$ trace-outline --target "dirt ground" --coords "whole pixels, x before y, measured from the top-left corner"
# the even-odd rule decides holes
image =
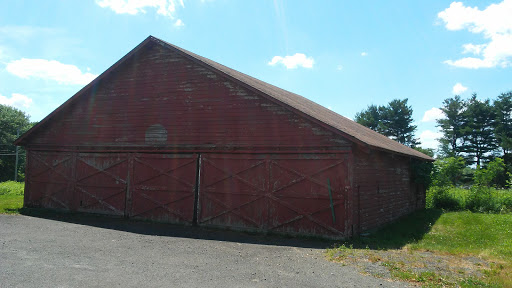
[[[361,273],[385,279],[403,279],[421,286],[428,278],[430,283],[435,283],[441,287],[457,287],[459,283],[465,279],[478,279],[483,277],[483,270],[491,270],[491,263],[477,257],[471,256],[457,256],[446,254],[438,254],[427,251],[409,251],[405,249],[377,250],[363,249],[341,249],[330,256],[331,260],[346,265],[357,268]]]
[[[258,235],[200,228],[131,221],[121,219],[65,214],[47,216],[0,215],[0,287],[408,287],[406,283],[389,281],[362,275],[355,268],[326,261],[323,253],[332,243],[322,241]]]

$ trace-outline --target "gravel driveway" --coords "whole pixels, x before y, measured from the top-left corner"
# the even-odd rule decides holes
[[[405,283],[387,281],[359,274],[354,268],[326,261],[322,251],[331,244],[326,242],[266,236],[153,223],[131,221],[120,219],[93,216],[60,214],[34,217],[19,215],[0,215],[0,287],[287,287],[407,287]]]

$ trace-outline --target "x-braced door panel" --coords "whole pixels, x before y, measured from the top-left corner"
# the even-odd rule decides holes
[[[78,211],[83,211],[103,214],[124,215],[125,211],[126,193],[127,192],[129,159],[127,154],[115,153],[117,154],[95,153],[81,153],[77,155],[76,166],[76,192],[80,198]]]
[[[28,165],[27,170],[30,171],[27,175],[26,205],[30,207],[38,207],[60,209],[71,210],[73,206],[73,199],[72,187],[73,179],[72,174],[73,168],[72,153],[66,153],[46,152],[34,151],[28,152]]]
[[[347,156],[335,154],[284,155],[270,159],[270,184],[268,196],[271,200],[269,204],[269,214],[273,216],[269,217],[268,229],[274,231],[318,235],[335,235],[345,234],[348,220],[346,197],[350,189],[350,182],[348,176]]]
[[[176,223],[192,223],[194,214],[194,201],[197,167],[197,155],[187,154],[139,154],[134,157],[133,167],[134,168],[131,197],[131,208],[130,217]]]
[[[347,232],[346,196],[350,188],[348,173],[348,156],[344,154],[292,154],[248,155],[204,154],[201,160],[201,176],[199,194],[199,224],[248,229],[277,231],[301,234],[341,236]]]
[[[259,230],[264,229],[268,220],[267,202],[268,178],[268,162],[263,155],[225,155],[203,154],[201,160],[201,176],[199,194],[199,215],[198,220],[199,224],[218,226],[246,228]]]

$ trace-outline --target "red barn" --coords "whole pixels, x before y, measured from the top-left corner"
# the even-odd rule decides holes
[[[422,186],[412,181],[411,163],[433,160],[429,157],[387,138],[307,99],[150,36],[96,79],[77,93],[15,142],[27,148],[25,207],[37,207],[116,215],[130,218],[236,229],[332,237],[336,238],[347,237],[378,227],[424,206],[425,192]]]

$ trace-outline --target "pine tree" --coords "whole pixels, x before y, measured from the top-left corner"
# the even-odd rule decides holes
[[[355,114],[355,121],[360,124],[369,128],[377,132],[381,132],[379,125],[381,119],[380,118],[380,109],[383,107],[378,107],[375,105],[369,105],[366,110],[364,110]]]
[[[413,112],[412,107],[407,105],[408,99],[400,100],[396,99],[389,102],[387,106],[379,106],[371,105],[366,109],[356,114],[355,121],[371,129],[395,140],[398,142],[408,146],[414,147],[420,144],[418,140],[414,136],[417,126],[412,125],[413,121],[412,114]]]
[[[403,100],[394,99],[381,112],[381,121],[383,134],[407,146],[414,147],[420,143],[414,136],[414,132],[418,126],[412,125],[413,121],[412,115],[413,111],[411,106],[407,106],[407,98]]]
[[[464,119],[465,115],[463,113],[466,107],[466,103],[458,95],[454,97],[443,100],[443,105],[440,109],[444,114],[446,118],[437,120],[437,126],[441,128],[443,136],[440,140],[442,153],[447,157],[456,157],[460,155],[461,151],[460,145],[463,144],[462,130],[465,122]]]
[[[495,117],[494,109],[490,104],[490,100],[481,101],[476,99],[476,94],[473,94],[471,98],[468,100],[466,109],[463,113],[465,121],[461,130],[464,143],[461,146],[461,151],[465,153],[465,157],[468,163],[472,164],[474,163],[478,166],[493,158],[492,152],[494,152],[498,146],[494,133]]]
[[[506,165],[512,165],[512,91],[507,93],[502,93],[494,102],[495,116],[495,131],[497,143],[500,147],[502,151],[504,160]]]

